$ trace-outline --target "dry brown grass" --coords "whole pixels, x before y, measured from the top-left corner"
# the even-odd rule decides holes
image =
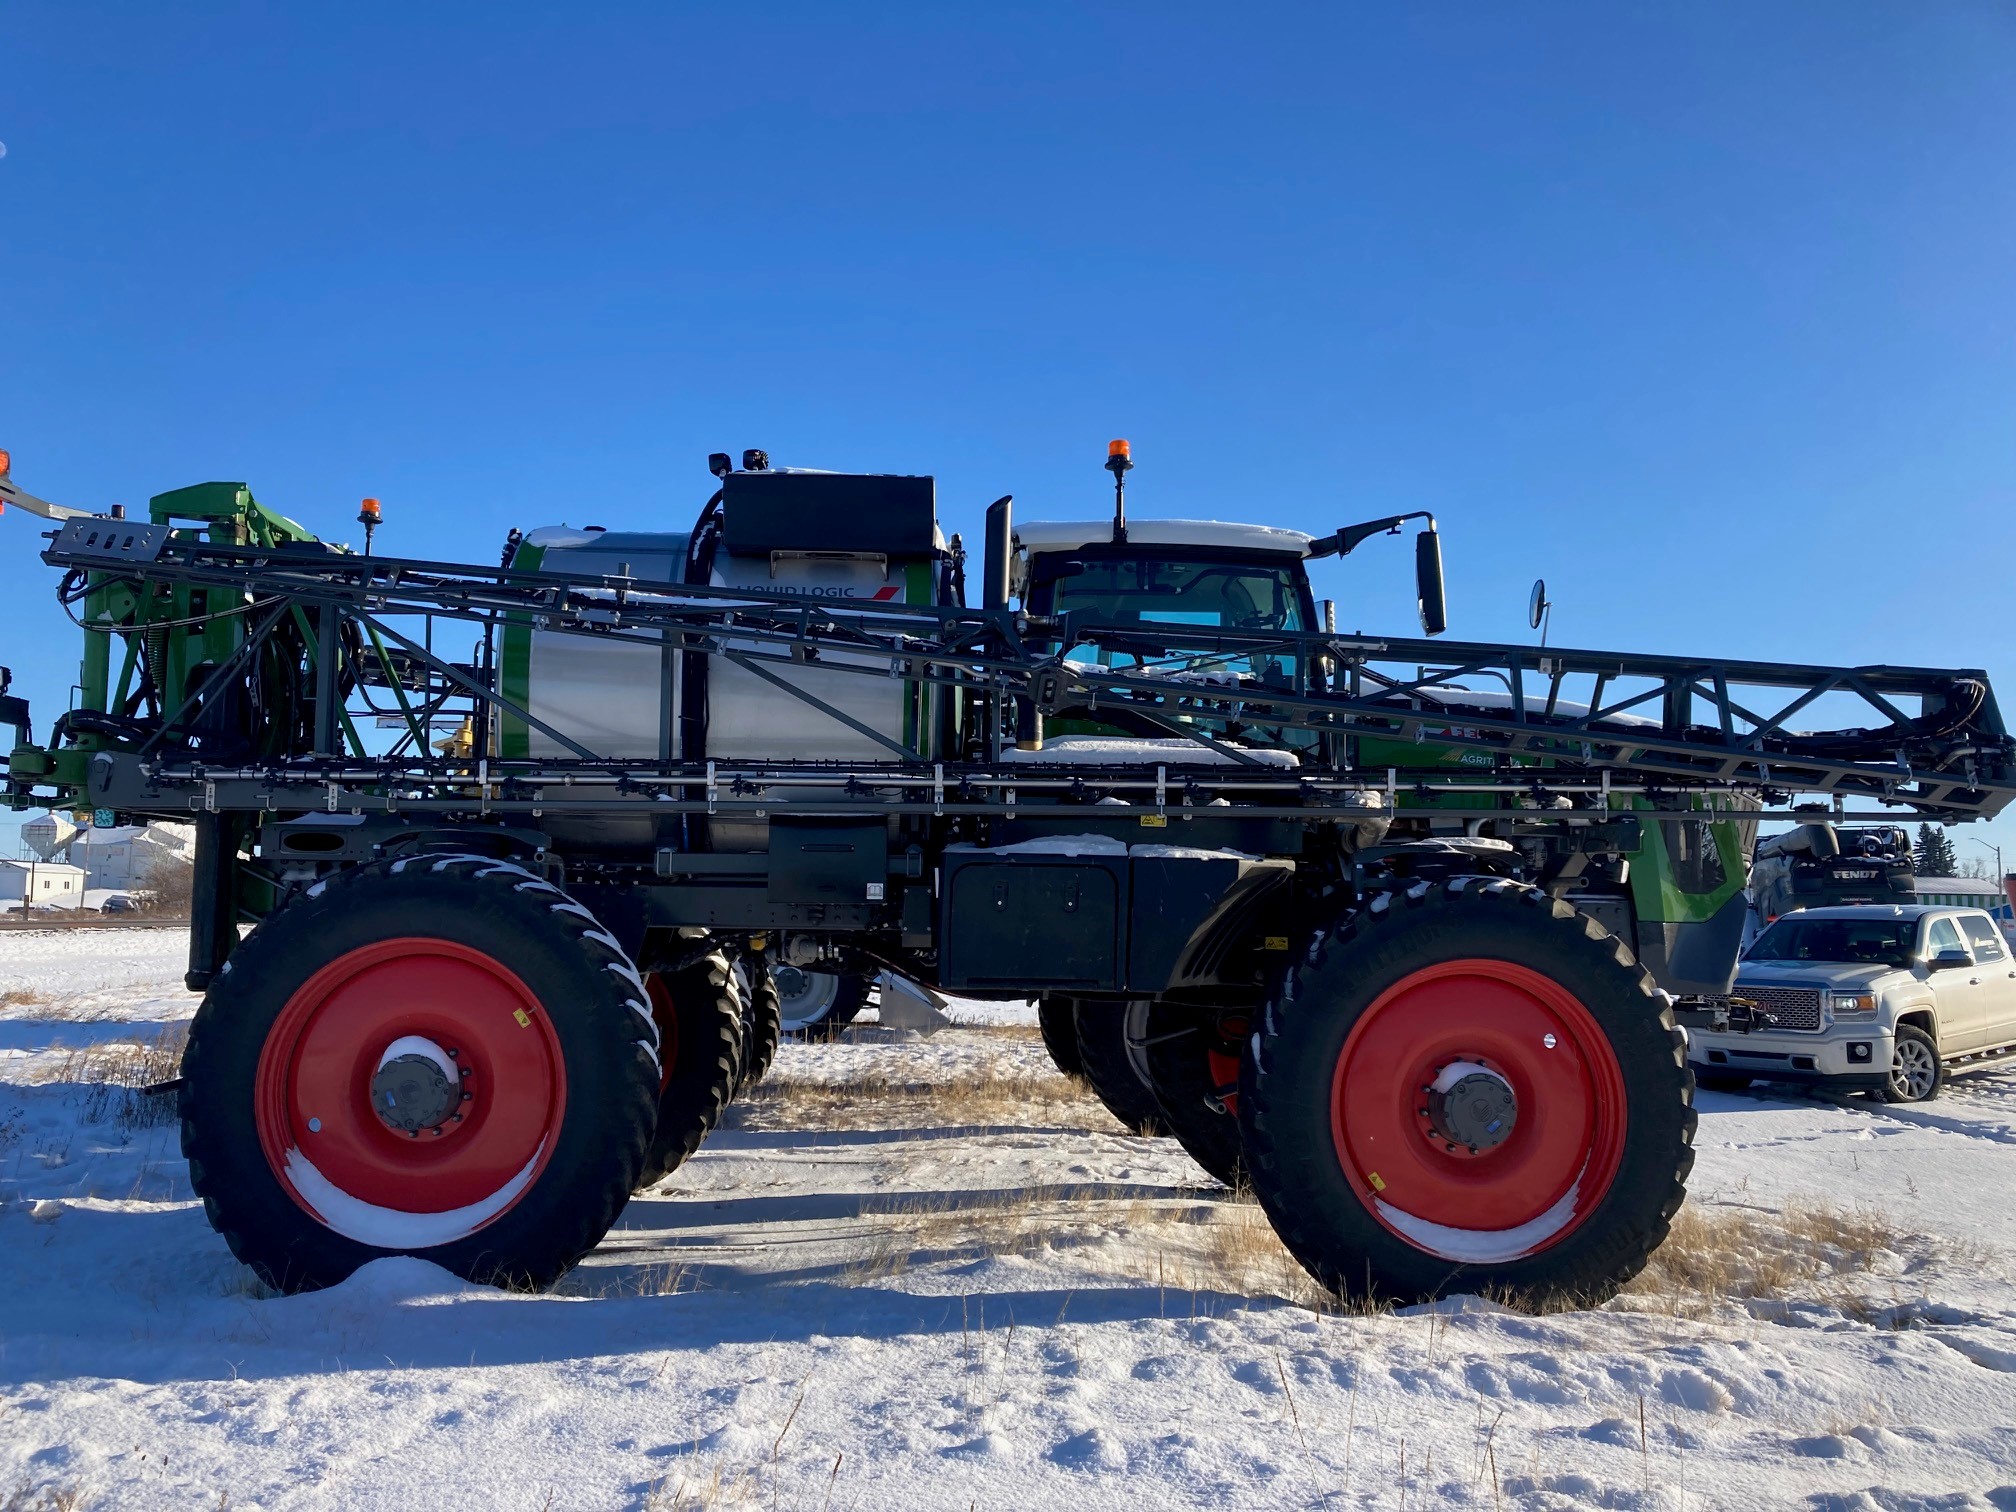
[[[131,1040],[107,1042],[66,1050],[60,1057],[44,1063],[25,1079],[31,1084],[67,1083],[87,1087],[83,1116],[89,1123],[110,1123],[129,1130],[171,1123],[177,1118],[177,1101],[172,1095],[146,1094],[140,1089],[176,1078],[188,1036],[187,1023],[172,1023],[153,1034]]]
[[[834,1080],[790,1077],[775,1072],[747,1093],[737,1107],[748,1127],[853,1130],[896,1128],[963,1128],[1035,1123],[1051,1128],[1117,1133],[1121,1127],[1083,1084],[1055,1072],[1031,1072],[1017,1068],[993,1067],[955,1082],[927,1083],[877,1073]]]
[[[22,1487],[9,1492],[0,1501],[0,1512],[83,1512],[90,1504],[83,1492],[75,1488],[45,1487],[33,1489]]]
[[[1145,1198],[1125,1187],[1074,1186],[1036,1187],[1013,1193],[936,1194],[927,1198],[897,1198],[867,1206],[863,1212],[892,1220],[841,1277],[849,1285],[879,1284],[901,1276],[915,1264],[1039,1255],[1060,1250],[1073,1251],[1100,1268],[1159,1288],[1178,1300],[1170,1305],[1195,1312],[1227,1297],[1281,1300],[1318,1311],[1337,1312],[1341,1304],[1315,1282],[1282,1245],[1256,1203],[1239,1197]]]
[[[130,1039],[93,1044],[65,1050],[61,1058],[41,1069],[34,1077],[35,1081],[141,1087],[176,1077],[188,1035],[188,1023],[177,1022],[162,1026],[157,1032]]]
[[[0,1008],[22,1007],[36,1005],[44,1000],[38,992],[23,988],[0,990]]]
[[[1083,1187],[1032,1188],[1015,1194],[945,1194],[873,1205],[867,1211],[893,1220],[843,1276],[849,1284],[878,1284],[903,1275],[913,1264],[1039,1254],[1124,1237],[1125,1243],[1100,1244],[1097,1264],[1164,1290],[1195,1311],[1202,1297],[1276,1299],[1317,1312],[1381,1313],[1382,1306],[1343,1303],[1315,1282],[1278,1239],[1261,1208],[1249,1199],[1143,1199],[1124,1190]],[[1624,1291],[1622,1306],[1695,1320],[1736,1301],[1816,1302],[1866,1321],[1886,1316],[1878,1271],[1884,1257],[1913,1242],[1876,1215],[1808,1203],[1790,1205],[1783,1214],[1685,1207],[1668,1240]]]
[[[1819,1203],[1793,1202],[1781,1213],[1685,1205],[1675,1219],[1668,1239],[1623,1293],[1628,1302],[1642,1299],[1680,1317],[1703,1317],[1730,1301],[1814,1300],[1862,1316],[1874,1307],[1868,1295],[1881,1257],[1918,1242],[1873,1212],[1845,1210]]]

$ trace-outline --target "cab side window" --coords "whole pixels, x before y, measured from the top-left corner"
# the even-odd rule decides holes
[[[1993,924],[1986,918],[1971,915],[1961,917],[1961,923],[1971,945],[1977,962],[1993,962],[2005,960],[2007,953]]]
[[[1952,918],[1941,916],[1930,921],[1927,932],[1926,959],[1935,958],[1943,952],[1965,950],[1959,931]]]

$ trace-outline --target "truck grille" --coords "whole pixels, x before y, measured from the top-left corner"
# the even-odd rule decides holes
[[[1821,993],[1818,989],[1756,986],[1738,983],[1731,996],[1751,1001],[1774,1020],[1770,1027],[1779,1030],[1814,1032],[1822,1028]]]

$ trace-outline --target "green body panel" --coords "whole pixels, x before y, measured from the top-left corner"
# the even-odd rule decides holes
[[[909,685],[905,710],[903,739],[905,744],[926,759],[934,759],[940,754],[936,747],[937,730],[932,716],[934,707],[934,689],[928,684],[914,683]],[[935,601],[932,563],[912,562],[904,568],[904,603],[927,606]]]
[[[244,641],[244,593],[182,585],[150,587],[143,594],[109,574],[90,574],[80,616],[87,625],[116,626],[117,630],[86,630],[76,704],[82,710],[118,715],[130,711],[146,682],[152,684],[164,710],[178,709],[191,689],[191,672],[227,661]],[[150,522],[221,544],[271,546],[314,543],[317,539],[298,523],[259,504],[241,482],[207,482],[157,495],[149,501]],[[57,800],[58,807],[81,800],[89,756],[106,743],[101,735],[79,734],[70,748],[52,753],[49,774],[56,785],[70,789]],[[345,715],[344,724],[351,748],[361,753],[362,745]],[[303,618],[301,628],[312,646],[314,640]]]
[[[532,626],[524,616],[506,616],[499,643],[499,691],[503,699],[520,708],[529,707]],[[529,757],[529,728],[523,720],[500,706],[498,714],[499,754],[506,759]],[[512,559],[512,569],[533,572],[542,570],[545,549],[543,545],[526,543],[519,546]]]
[[[1613,808],[1625,808],[1649,816],[1642,826],[1640,849],[1631,862],[1630,886],[1635,912],[1640,920],[1661,923],[1698,923],[1711,919],[1748,884],[1748,847],[1742,834],[1747,825],[1740,820],[1689,821],[1679,812],[1670,820],[1652,821],[1653,807],[1641,798],[1627,804],[1613,800]],[[1685,866],[1674,854],[1676,839],[1670,829],[1679,822],[1698,827],[1701,839],[1714,848],[1716,865],[1707,869],[1723,879],[1713,887],[1691,892],[1683,883],[1688,873],[1702,868]]]
[[[246,484],[239,482],[209,482],[163,493],[150,498],[150,517],[155,524],[172,524],[178,521],[206,521],[209,540],[221,544],[251,544],[272,545],[315,542],[318,538],[297,523],[257,503]]]

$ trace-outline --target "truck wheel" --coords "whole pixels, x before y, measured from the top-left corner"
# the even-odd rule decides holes
[[[1613,1294],[1662,1242],[1683,1199],[1696,1121],[1683,1039],[1646,971],[1597,922],[1535,889],[1473,876],[1380,896],[1337,928],[1319,933],[1285,975],[1242,1066],[1239,1110],[1254,1190],[1284,1243],[1320,1282],[1347,1298],[1412,1304],[1452,1291],[1484,1291],[1531,1305],[1599,1302]]]
[[[717,1123],[738,1088],[745,1049],[743,997],[725,951],[716,949],[673,973],[652,972],[646,978],[652,1008],[663,1039],[662,1066],[656,1125],[637,1182],[637,1190],[663,1179],[690,1157]]]
[[[1251,1016],[1243,1011],[1154,1003],[1129,1006],[1127,1023],[1148,1066],[1149,1083],[1168,1129],[1191,1157],[1211,1176],[1235,1190],[1247,1184],[1242,1138],[1237,1116],[1239,1067],[1242,1048],[1251,1031]]]
[[[1069,1077],[1082,1078],[1086,1075],[1076,1035],[1074,1006],[1069,998],[1049,996],[1041,999],[1037,1006],[1039,1028],[1044,1045],[1057,1070]]]
[[[470,1280],[528,1286],[549,1285],[601,1239],[627,1200],[650,1138],[659,1046],[643,983],[628,958],[582,906],[529,870],[488,856],[424,854],[373,864],[321,882],[260,925],[217,975],[191,1026],[180,1104],[183,1149],[208,1219],[238,1257],[278,1290],[301,1291],[337,1283],[367,1261],[389,1255],[418,1255]]]
[[[866,1004],[871,983],[868,977],[859,974],[818,971],[782,964],[773,967],[779,994],[782,1032],[806,1040],[830,1040],[852,1021]]]
[[[1079,1002],[1074,1003],[1074,1030],[1084,1074],[1100,1101],[1131,1133],[1153,1137],[1167,1133],[1163,1116],[1150,1086],[1128,1051],[1126,1038],[1125,1005],[1115,1002]]]
[[[1934,1039],[1915,1025],[1899,1024],[1896,1028],[1891,1068],[1879,1091],[1883,1102],[1894,1104],[1929,1101],[1938,1095],[1945,1081],[1945,1068]]]
[[[767,957],[753,952],[738,969],[744,1000],[743,1038],[744,1042],[743,1072],[736,1094],[761,1081],[774,1061],[781,1038],[781,1016],[778,990]]]

